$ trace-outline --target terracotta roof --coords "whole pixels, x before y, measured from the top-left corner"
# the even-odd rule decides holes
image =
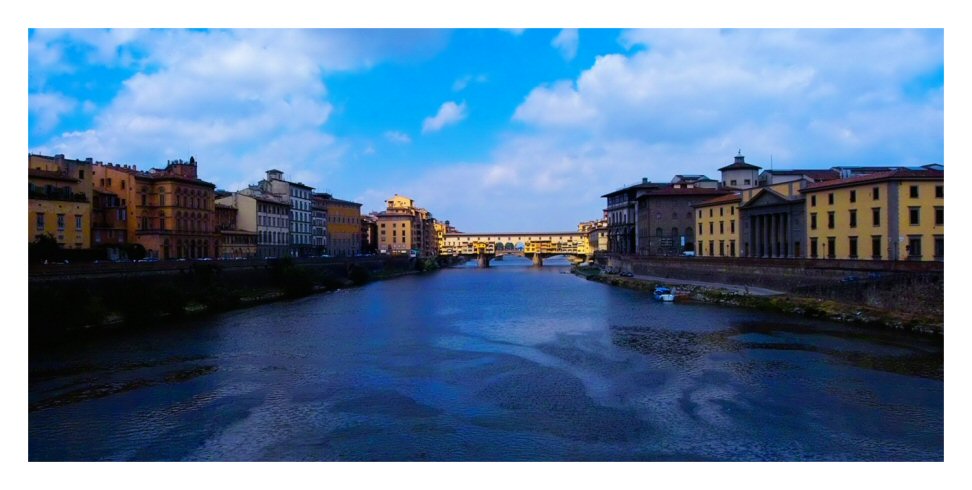
[[[801,175],[817,181],[821,181],[839,179],[841,174],[837,171],[832,169],[803,169],[781,170],[771,170],[764,170],[764,174],[767,173],[775,175]]]
[[[628,191],[632,191],[640,189],[651,189],[661,187],[667,187],[671,185],[670,183],[641,182],[636,184],[621,188],[601,196],[603,198],[605,198],[623,193]]]
[[[720,196],[691,205],[694,207],[702,207],[721,204],[736,202],[741,202],[741,194],[733,193],[722,196]]]
[[[669,196],[678,196],[683,195],[687,196],[698,195],[720,195],[727,194],[729,191],[723,189],[703,188],[675,188],[664,188],[652,191],[640,197]]]
[[[899,169],[891,171],[869,174],[843,179],[833,180],[811,184],[801,190],[802,193],[811,192],[826,189],[858,185],[875,182],[895,180],[944,180],[944,172],[936,170],[922,170]]]

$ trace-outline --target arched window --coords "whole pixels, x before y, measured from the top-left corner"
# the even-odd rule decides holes
[[[657,227],[659,228],[656,228],[656,236],[663,236],[663,231],[661,227]]]
[[[678,236],[678,231],[677,227],[673,227],[672,230],[672,236],[673,238],[677,238]]]

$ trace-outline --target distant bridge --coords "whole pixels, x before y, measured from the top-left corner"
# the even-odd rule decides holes
[[[516,255],[531,258],[535,266],[542,266],[543,258],[559,255],[563,255],[585,261],[592,254],[585,234],[578,232],[506,232],[502,233],[446,233],[440,255],[476,257],[480,267],[489,267],[489,262],[497,256],[508,255]]]

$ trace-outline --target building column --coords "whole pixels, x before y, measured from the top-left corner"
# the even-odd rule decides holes
[[[791,258],[790,241],[790,222],[788,213],[784,213],[782,216],[784,221],[783,232],[783,242],[784,252],[783,256],[786,258]]]
[[[774,213],[771,215],[772,229],[772,254],[773,258],[778,258],[780,254],[779,231],[779,217],[778,213]]]

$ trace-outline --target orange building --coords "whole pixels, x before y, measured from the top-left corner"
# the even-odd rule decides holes
[[[62,153],[53,157],[28,154],[28,161],[28,241],[32,242],[42,235],[51,235],[61,247],[86,249],[91,247],[92,163],[90,159],[83,161],[66,159]]]
[[[193,157],[187,162],[179,160],[167,162],[166,168],[139,172],[135,166],[104,164],[95,164],[94,169],[94,187],[99,192],[116,196],[120,205],[125,207],[125,224],[128,240],[145,246],[147,256],[165,259],[215,257],[217,253],[218,235],[215,229],[214,184],[199,179],[197,175],[197,165]]]

